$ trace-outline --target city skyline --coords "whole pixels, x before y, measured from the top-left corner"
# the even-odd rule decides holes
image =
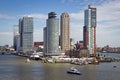
[[[120,46],[119,42],[120,38],[119,36],[120,28],[119,29],[120,24],[119,21],[120,23],[119,17],[120,19],[119,12],[120,14],[120,9],[119,4],[120,6],[120,1],[118,0],[101,0],[97,1],[93,0],[60,0],[50,1],[50,2],[47,0],[42,1],[36,0],[37,1],[27,0],[26,1],[20,0],[13,0],[10,2],[7,0],[2,0],[0,4],[1,8],[0,9],[0,46],[8,44],[11,45],[13,44],[13,25],[18,25],[18,19],[26,15],[34,17],[34,41],[43,41],[43,29],[45,26],[48,12],[55,11],[58,15],[59,20],[60,18],[60,14],[67,11],[70,16],[70,33],[70,37],[75,39],[75,41],[83,40],[83,35],[84,17],[84,11],[87,7],[89,3],[92,6],[97,8],[97,27],[96,34],[97,42],[97,46],[103,46],[108,45],[113,46],[115,47]]]

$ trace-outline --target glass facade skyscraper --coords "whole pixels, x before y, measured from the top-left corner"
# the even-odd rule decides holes
[[[91,7],[89,5],[87,10],[85,10],[85,14],[83,15],[85,15],[84,19],[85,17],[84,21],[85,19],[84,24],[84,38],[83,36],[84,41],[84,45],[87,49],[88,48],[90,54],[96,54],[96,8],[93,8]]]
[[[29,51],[33,50],[33,18],[31,17],[24,17],[21,19],[19,19],[19,26],[20,40],[20,46],[23,51]]]
[[[45,46],[44,44],[44,50],[46,50],[45,53],[46,56],[55,56],[59,55],[59,19],[56,18],[56,13],[54,12],[50,12],[48,15],[47,24],[45,29],[44,27],[44,40],[45,44],[44,42]]]

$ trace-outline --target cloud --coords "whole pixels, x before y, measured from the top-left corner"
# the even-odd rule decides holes
[[[97,5],[92,7],[96,7],[97,9],[97,45],[100,46],[110,45],[111,46],[120,46],[120,44],[118,44],[120,41],[119,42],[120,38],[119,35],[118,35],[120,31],[120,27],[119,29],[120,23],[120,18],[119,13],[120,15],[120,9],[119,4],[120,6],[120,1],[118,0],[100,0],[97,2],[95,2],[93,3]],[[82,40],[81,36],[83,36],[83,31],[82,31],[84,23],[84,7],[82,10],[76,13],[70,13],[71,21],[72,19],[71,24],[71,36],[75,38],[75,40],[80,40],[80,37]]]
[[[118,0],[110,1],[112,0],[105,2],[99,6],[97,6],[97,18],[98,16],[97,20],[98,22],[97,31],[98,29],[97,33],[97,36],[100,36],[96,38],[98,38],[97,40],[98,44],[99,42],[103,44],[102,45],[118,46],[120,46],[118,43],[120,42],[120,40],[119,42],[120,38],[118,34],[119,34],[120,28],[119,29],[120,24],[119,21],[120,23],[120,18],[119,13],[120,15],[120,9],[119,4],[120,6],[120,1]],[[99,45],[101,45],[100,43]]]
[[[65,3],[65,0],[61,0],[62,3]]]
[[[61,0],[62,3],[68,3],[69,5],[73,5],[78,6],[82,8],[88,6],[89,5],[94,5],[92,6],[100,5],[104,2],[108,2],[113,0]],[[82,6],[83,6],[84,7],[82,7]]]
[[[13,32],[0,32],[0,45],[4,46],[6,44],[12,45],[13,41]]]
[[[14,17],[10,15],[6,14],[0,13],[0,19],[13,19]]]
[[[41,27],[39,28],[35,28],[34,31],[33,35],[34,33],[34,42],[39,41],[37,42],[43,41],[43,28]]]
[[[43,14],[40,14],[36,13],[34,14],[30,14],[20,15],[23,16],[28,16],[33,17],[37,19],[47,19],[47,15]]]
[[[119,4],[120,6],[120,1],[118,0],[114,0],[116,1],[112,1],[106,2],[101,5],[97,7],[98,15],[98,21],[110,21],[119,20],[120,18],[119,13],[120,15],[120,9]]]
[[[0,32],[0,35],[8,35],[8,36],[13,34],[13,32]]]
[[[81,11],[77,13],[70,13],[70,17],[73,19],[79,20],[83,20],[84,18],[84,11]]]
[[[92,4],[90,5],[97,8],[97,45],[100,46],[110,45],[111,46],[120,46],[120,44],[118,44],[120,39],[119,32],[120,34],[120,18],[119,13],[120,15],[120,9],[119,4],[120,6],[120,0],[83,0],[60,0],[63,2],[61,3],[75,4],[74,6],[79,6],[80,10],[81,11],[69,13],[71,21],[70,24],[70,37],[75,39],[75,41],[82,40],[83,38],[83,34],[84,18],[84,10],[87,9],[88,4]],[[31,16],[35,18],[34,30],[34,41],[42,41],[43,39],[43,27],[46,26],[46,22],[47,16],[46,14],[42,14],[35,13],[31,14],[21,15],[22,17],[25,16]],[[9,43],[7,40],[11,37],[12,37],[13,33],[9,32],[1,32],[0,34],[1,38],[0,39],[4,41],[4,39]],[[10,15],[4,14],[0,14],[0,18],[7,18],[5,19],[13,18]],[[8,36],[8,38],[5,38],[5,36]]]

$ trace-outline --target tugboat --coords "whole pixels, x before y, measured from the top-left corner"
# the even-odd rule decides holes
[[[72,67],[73,68],[69,68],[71,69],[67,71],[67,73],[72,74],[74,74],[81,75],[81,71],[80,73],[76,68]]]

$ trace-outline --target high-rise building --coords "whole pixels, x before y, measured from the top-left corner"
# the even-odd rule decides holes
[[[61,28],[60,33],[61,31],[60,35],[61,33],[60,38],[60,42],[61,50],[67,53],[68,51],[69,53],[70,47],[70,18],[68,13],[62,13],[61,17],[61,21],[60,28],[61,26],[60,30]]]
[[[44,27],[44,51],[46,52],[45,55],[48,56],[55,56],[59,55],[59,19],[56,18],[56,13],[54,12],[50,12],[48,15],[47,24],[45,29]]]
[[[43,30],[43,36],[44,46],[44,50],[43,48],[44,55],[47,55],[47,28],[46,26]]]
[[[84,16],[85,14],[84,18],[85,22],[84,20],[84,30],[83,28],[84,32],[83,30],[84,33],[83,34],[84,38],[83,36],[84,41],[84,45],[87,49],[88,48],[90,54],[96,54],[96,8],[89,7],[91,6],[89,4],[88,9],[86,9],[84,13],[85,13]]]
[[[20,44],[21,50],[25,51],[24,52],[33,50],[33,18],[31,17],[24,17],[20,19],[19,20],[19,26],[20,40]]]

